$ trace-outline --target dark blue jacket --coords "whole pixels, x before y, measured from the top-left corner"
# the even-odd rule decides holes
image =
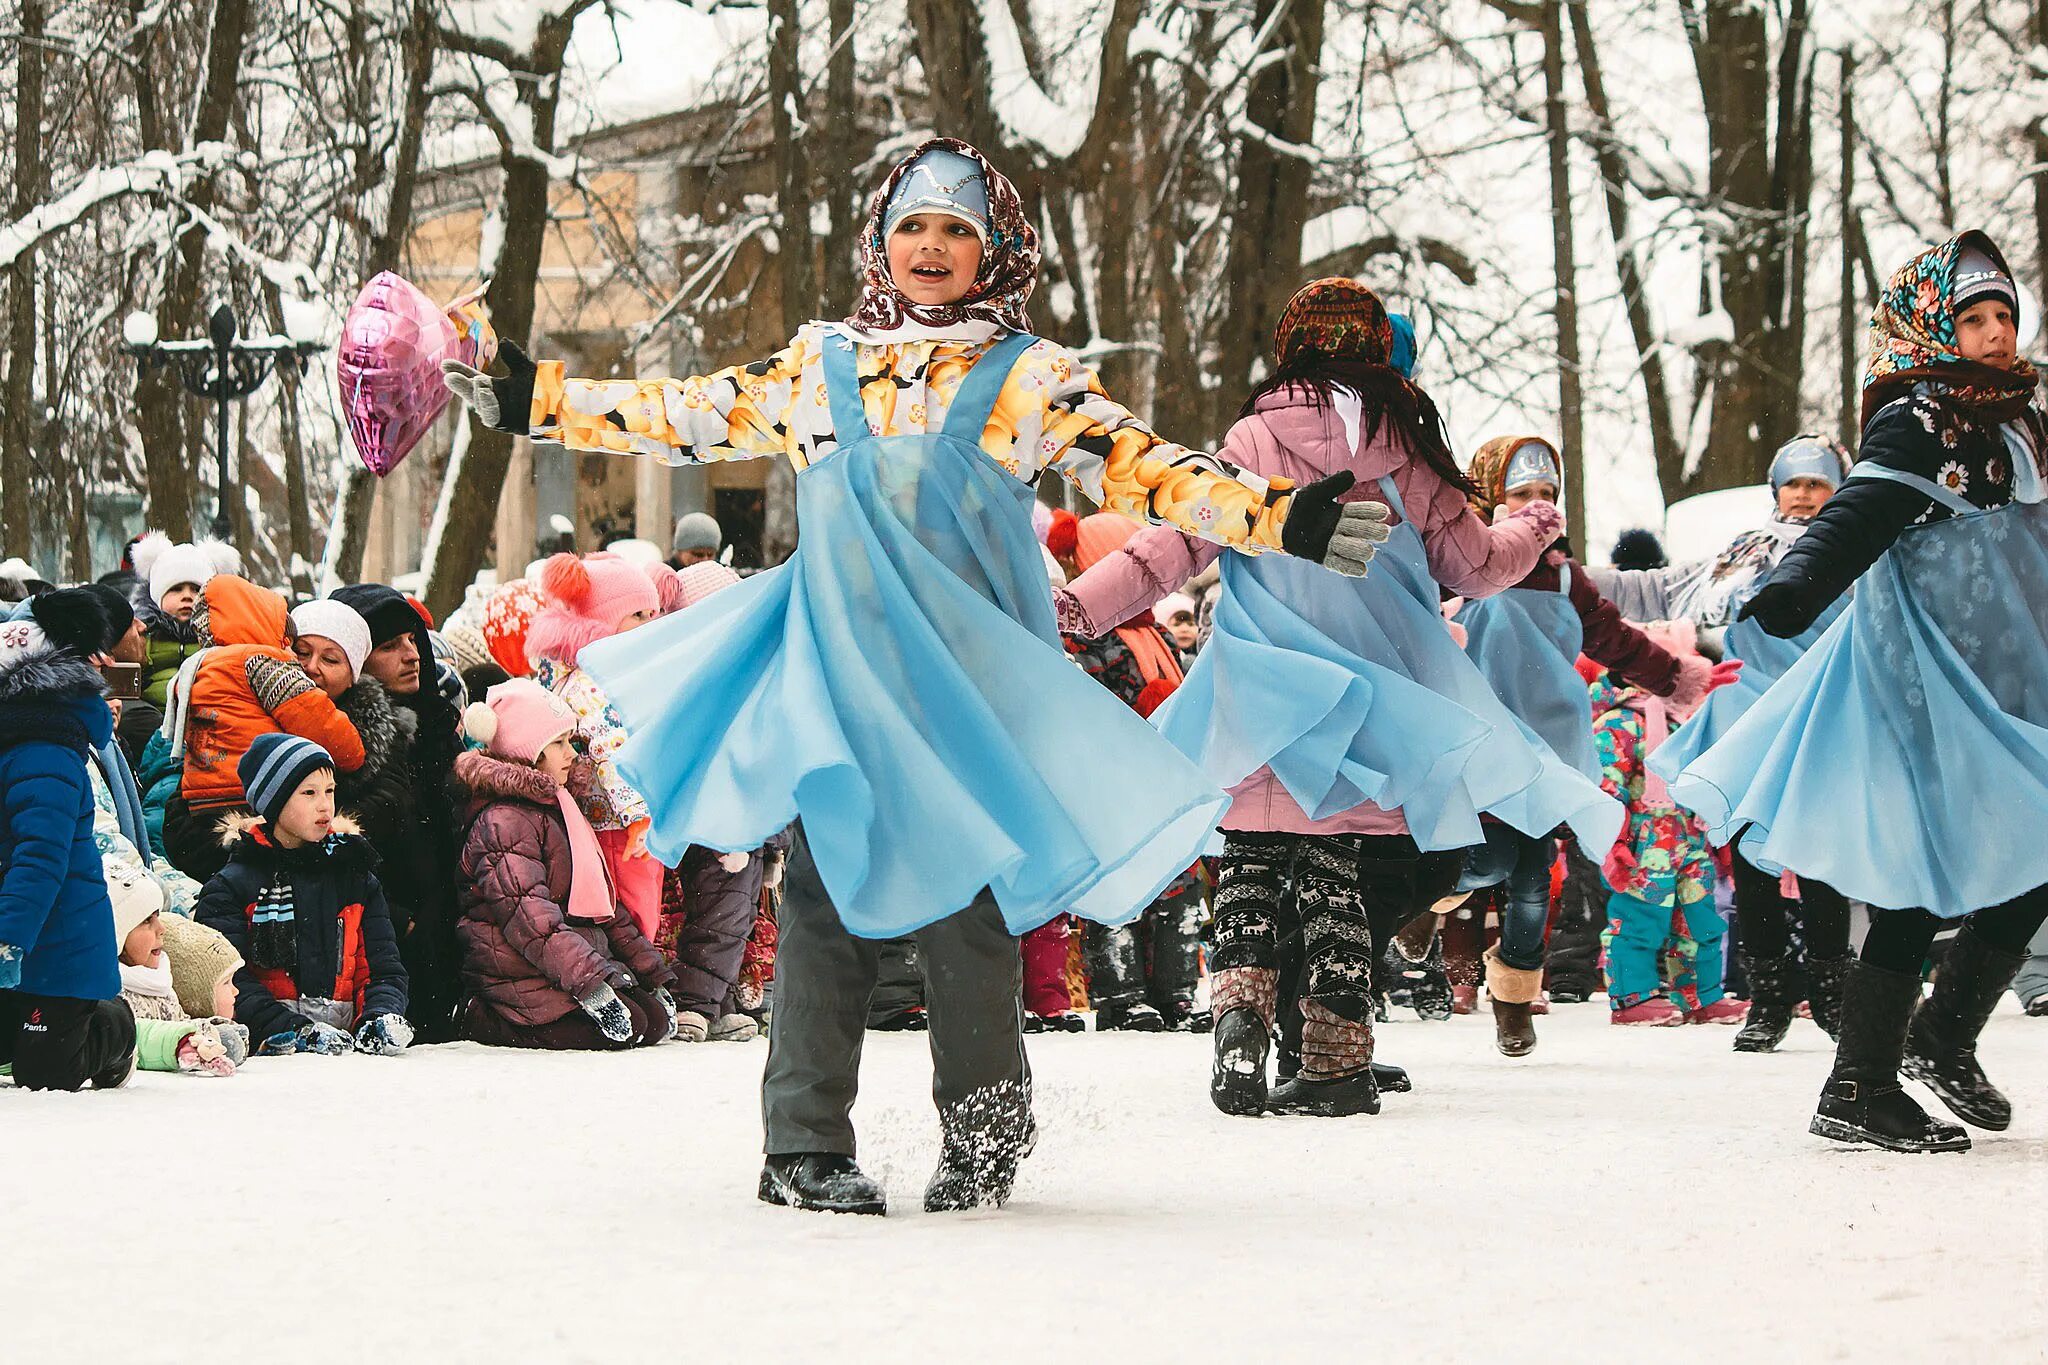
[[[32,994],[96,1000],[117,997],[121,988],[111,906],[93,830],[94,802],[87,772],[88,750],[103,747],[112,737],[112,715],[101,696],[98,673],[69,650],[39,652],[0,674],[0,941],[24,950],[20,991]]]

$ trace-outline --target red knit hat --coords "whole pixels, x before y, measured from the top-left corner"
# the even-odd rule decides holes
[[[537,584],[521,577],[499,586],[486,602],[480,629],[492,659],[512,677],[530,676],[533,666],[527,651],[527,638],[532,622],[547,603]]]

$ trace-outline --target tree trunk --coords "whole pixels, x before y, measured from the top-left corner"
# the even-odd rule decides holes
[[[470,415],[471,440],[463,458],[449,470],[437,507],[426,569],[425,604],[440,619],[459,606],[490,545],[498,501],[510,461],[514,437],[485,427]],[[549,167],[507,150],[502,155],[503,244],[484,300],[499,336],[531,342],[539,271],[551,212]],[[530,106],[533,145],[544,152],[553,150],[564,54],[576,11],[573,7],[543,20],[519,77],[520,97]]]
[[[1838,320],[1840,335],[1840,409],[1838,427],[1840,439],[1853,451],[1860,437],[1859,339],[1855,247],[1857,219],[1854,204],[1857,134],[1853,100],[1856,58],[1847,48],[1840,53],[1839,131],[1840,161],[1838,194],[1841,211],[1840,270]],[[2037,178],[2037,206],[2040,202],[2040,182]]]
[[[199,484],[190,451],[197,438],[198,423],[187,426],[183,388],[171,370],[143,368],[135,387],[135,419],[143,440],[151,522],[175,539],[188,538]],[[183,147],[225,139],[236,96],[238,72],[250,14],[249,0],[216,0],[197,105]],[[171,269],[171,280],[157,316],[171,337],[204,335],[200,306],[207,258],[206,231],[194,226],[183,233]],[[185,196],[199,208],[211,208],[214,201],[212,177],[204,177],[188,187]],[[225,501],[229,491],[217,491]]]
[[[1599,55],[1585,0],[1570,0],[1565,9],[1572,26],[1581,77],[1595,132],[1595,150],[1625,312],[1638,357],[1638,370],[1643,386],[1651,444],[1659,482],[1668,501],[1679,496],[1684,474],[1684,455],[1674,421],[1660,340],[1656,335],[1644,281],[1635,248],[1627,195],[1627,172],[1615,138]]]
[[[2030,133],[2034,171],[2034,210],[2036,233],[2036,285],[2048,284],[2048,120],[2037,119],[2032,122]],[[2033,36],[2036,46],[2048,47],[2048,0],[2036,0],[2033,18]],[[2042,298],[2039,303],[2048,306],[2048,298]]]
[[[27,557],[33,553],[30,484],[32,457],[41,424],[36,408],[33,383],[36,358],[36,252],[25,250],[13,265],[9,279],[9,325],[4,398],[5,424],[0,427],[0,526],[5,528],[6,551]],[[17,41],[17,92],[12,211],[17,220],[32,209],[44,196],[43,134],[46,6],[42,0],[21,0],[18,20],[22,31]]]
[[[301,364],[295,357],[278,357],[275,367],[281,393],[279,408],[279,436],[285,476],[285,500],[288,522],[288,552],[285,566],[294,591],[311,595],[315,588],[311,572],[314,561],[309,487],[300,423]],[[285,334],[281,290],[274,282],[265,280],[263,290],[269,326],[274,333]]]
[[[1585,452],[1582,427],[1582,382],[1576,295],[1576,250],[1570,178],[1570,133],[1566,102],[1561,0],[1543,0],[1541,21],[1552,226],[1555,291],[1554,309],[1559,365],[1559,432],[1564,458],[1562,500],[1572,516],[1581,518],[1582,533],[1588,516],[1585,494]]]
[[[855,42],[852,32],[856,11],[855,0],[828,0],[828,20],[834,46],[828,60],[826,108],[831,111],[821,139],[823,165],[833,170],[825,179],[828,198],[828,228],[824,251],[820,305],[832,312],[843,280],[856,279],[857,237],[864,220],[859,187],[847,172],[865,159],[859,114]]]
[[[778,277],[784,336],[792,336],[817,314],[817,288],[811,227],[810,152],[804,120],[800,47],[799,0],[768,0],[769,102],[778,187]],[[795,549],[796,534],[794,469],[785,460],[775,460],[767,475],[764,503],[763,552],[767,563],[779,563]]]
[[[1017,179],[1022,168],[1011,166],[990,97],[989,64],[976,7],[970,0],[908,0],[908,9],[928,87],[942,94],[947,130],[980,149]]]
[[[363,273],[366,280],[385,270],[398,270],[410,228],[427,112],[431,101],[429,83],[436,45],[435,0],[416,0],[402,40],[405,98],[404,116],[392,168],[390,188],[381,230],[370,243]],[[338,583],[355,583],[361,574],[376,483],[375,476],[358,460],[346,460],[325,558],[325,576]]]
[[[1285,11],[1266,41],[1246,93],[1244,118],[1260,132],[1246,132],[1237,139],[1237,176],[1230,204],[1231,223],[1225,270],[1225,288],[1232,305],[1232,319],[1219,338],[1218,385],[1212,399],[1211,429],[1220,431],[1252,382],[1279,314],[1299,282],[1302,232],[1306,222],[1312,166],[1302,156],[1276,147],[1275,142],[1306,148],[1312,143],[1326,0],[1258,0],[1252,26],[1262,30],[1277,8]]]

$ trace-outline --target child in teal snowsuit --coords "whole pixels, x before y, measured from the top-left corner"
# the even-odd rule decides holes
[[[1612,1022],[1620,1024],[1733,1023],[1742,1019],[1747,1007],[1726,999],[1723,978],[1726,921],[1714,903],[1714,861],[1702,826],[1691,812],[1675,805],[1644,761],[1677,722],[1664,699],[1619,683],[1605,672],[1591,684],[1594,738],[1603,788],[1627,806],[1624,828],[1602,867],[1610,894],[1606,970]],[[1673,653],[1694,653],[1690,622],[1648,627],[1645,631]]]

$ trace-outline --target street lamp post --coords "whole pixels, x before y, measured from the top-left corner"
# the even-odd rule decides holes
[[[212,530],[216,539],[230,539],[229,403],[256,392],[279,363],[302,365],[325,347],[318,340],[279,338],[249,339],[238,336],[239,322],[231,307],[223,301],[209,316],[207,339],[160,342],[155,318],[146,312],[131,313],[123,323],[124,349],[145,368],[175,366],[182,386],[193,396],[213,399],[216,406],[217,508]]]

